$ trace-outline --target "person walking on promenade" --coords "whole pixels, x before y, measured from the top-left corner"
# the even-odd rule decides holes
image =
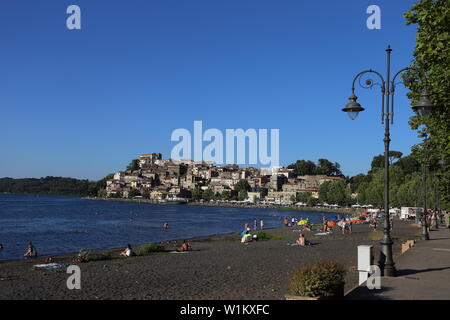
[[[436,213],[434,210],[431,215],[431,225],[434,230],[437,230],[438,229],[437,218]]]
[[[444,219],[444,220],[446,227],[446,228],[450,228],[450,212],[446,212]]]

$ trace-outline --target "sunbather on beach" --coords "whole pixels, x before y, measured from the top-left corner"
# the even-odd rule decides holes
[[[131,246],[129,243],[126,248],[120,253],[120,256],[131,257],[133,255],[133,251]]]
[[[303,225],[302,231],[311,231],[311,226],[308,224],[304,224],[306,225]]]
[[[186,252],[192,249],[191,248],[191,247],[188,241],[189,240],[184,240],[183,243],[180,248],[177,249],[178,252]]]
[[[247,243],[252,241],[252,235],[251,235],[249,230],[246,230],[241,239],[241,243]]]
[[[36,249],[32,243],[31,240],[28,245],[28,247],[26,253],[25,252],[24,257],[37,257],[37,253]]]
[[[299,237],[296,242],[298,245],[303,246],[305,245],[306,240],[304,234],[301,233]]]
[[[306,240],[305,235],[301,233],[299,237],[296,242],[297,245],[303,246],[308,245],[312,245],[312,243],[311,242]]]

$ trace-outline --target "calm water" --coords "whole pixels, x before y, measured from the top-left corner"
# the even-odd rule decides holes
[[[5,247],[0,253],[0,260],[21,259],[29,240],[33,242],[40,256],[44,256],[75,252],[81,248],[102,249],[124,246],[128,243],[135,244],[229,233],[241,231],[245,223],[250,223],[252,227],[254,219],[263,219],[266,228],[281,227],[284,215],[299,217],[309,217],[312,222],[320,222],[323,214],[295,211],[275,210],[251,208],[247,209],[174,205],[160,205],[86,200],[74,197],[35,196],[0,194],[0,242]],[[169,230],[163,230],[162,226],[165,222],[169,223]],[[324,213],[325,216],[333,215]]]

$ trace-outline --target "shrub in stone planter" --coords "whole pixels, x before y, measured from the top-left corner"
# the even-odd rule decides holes
[[[333,261],[319,261],[317,263],[303,266],[295,270],[290,280],[290,295],[306,297],[336,297],[343,296],[344,277],[346,272],[343,266]]]

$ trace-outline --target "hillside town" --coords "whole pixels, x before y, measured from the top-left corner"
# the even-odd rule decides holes
[[[284,204],[290,204],[297,202],[299,194],[306,193],[315,200],[319,198],[319,186],[326,181],[346,180],[336,176],[316,175],[296,176],[294,170],[283,167],[274,167],[270,169],[250,168],[241,168],[235,165],[216,166],[209,162],[196,162],[184,159],[178,160],[168,159],[164,160],[161,153],[148,153],[142,155],[128,166],[127,170],[115,173],[112,179],[106,181],[106,188],[103,192],[102,196],[110,198],[144,198],[159,202],[182,201],[218,199],[230,201],[261,202]],[[199,197],[200,192],[210,197]]]

